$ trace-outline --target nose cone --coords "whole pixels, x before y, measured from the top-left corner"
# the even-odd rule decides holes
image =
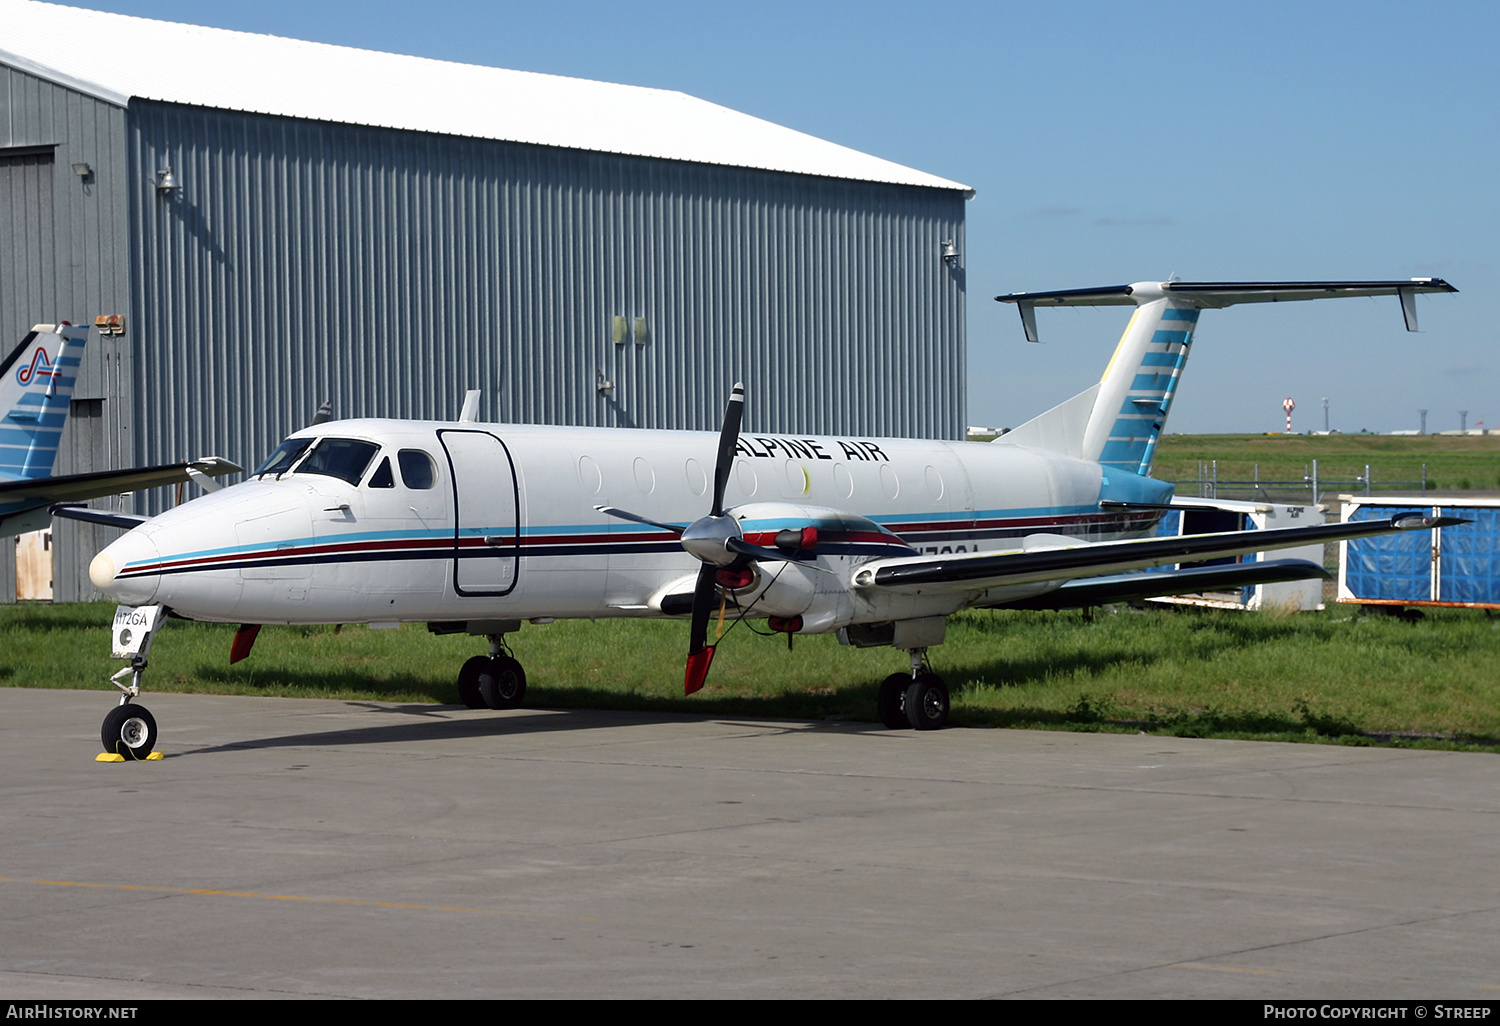
[[[149,605],[156,596],[160,583],[160,573],[156,570],[161,557],[155,543],[138,528],[123,536],[96,555],[89,567],[90,579],[95,588],[117,601],[134,605]]]

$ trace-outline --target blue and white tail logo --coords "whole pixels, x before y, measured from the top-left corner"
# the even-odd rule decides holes
[[[1147,475],[1189,352],[1199,310],[1171,305],[1167,299],[1158,299],[1140,306],[1136,310],[1101,381],[1100,389],[1085,436],[1084,453],[1107,467],[1130,473]]]
[[[50,476],[58,451],[58,442],[66,420],[82,354],[88,338],[88,327],[64,325],[36,325],[0,364],[0,480],[36,479]]]

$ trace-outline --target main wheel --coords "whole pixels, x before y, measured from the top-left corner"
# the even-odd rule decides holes
[[[463,704],[470,709],[487,708],[486,702],[480,693],[479,683],[481,675],[488,667],[491,661],[489,657],[475,656],[465,662],[460,671],[457,684],[459,696]]]
[[[133,704],[125,704],[114,707],[104,719],[101,730],[101,741],[106,752],[137,760],[144,760],[153,751],[158,732],[154,718],[144,707]]]
[[[923,672],[910,682],[905,695],[905,713],[910,725],[919,730],[939,729],[946,724],[950,704],[948,690],[944,681],[935,674]]]
[[[487,660],[488,665],[478,675],[478,686],[480,695],[487,706],[492,709],[510,709],[520,707],[524,699],[526,687],[525,673],[520,663],[512,657],[498,656]]]
[[[889,729],[908,729],[911,725],[907,718],[905,709],[906,693],[913,680],[909,675],[897,673],[891,675],[882,682],[878,690],[877,708],[880,721]]]

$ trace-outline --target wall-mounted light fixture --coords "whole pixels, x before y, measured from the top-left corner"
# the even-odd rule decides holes
[[[946,240],[942,243],[941,258],[949,267],[953,266],[957,261],[960,255],[955,245],[954,240],[950,238]]]
[[[155,186],[160,196],[182,189],[171,166],[167,166],[157,173]]]
[[[612,396],[615,390],[615,386],[613,382],[605,378],[602,369],[596,369],[596,389],[601,396]]]
[[[101,336],[120,336],[125,334],[125,320],[122,314],[111,314],[109,315],[100,315],[95,318],[95,326]]]
[[[611,336],[611,341],[617,345],[622,345],[626,342],[628,333],[627,318],[621,315],[616,315],[612,317]]]
[[[643,346],[647,344],[649,336],[647,319],[644,317],[637,317],[634,321],[634,332],[633,330],[634,343],[638,346]]]
[[[86,179],[93,174],[91,166],[85,162],[72,163],[72,172],[81,179]]]

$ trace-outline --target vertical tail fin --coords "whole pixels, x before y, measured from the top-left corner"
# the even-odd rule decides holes
[[[1188,355],[1199,310],[1177,305],[1164,297],[1143,303],[1135,311],[1100,382],[1100,387],[1083,439],[1083,456],[1120,471],[1147,475]]]
[[[1407,330],[1416,330],[1415,294],[1459,291],[1438,278],[1416,278],[1404,281],[1304,282],[1137,283],[1123,286],[1003,295],[996,300],[1017,304],[1028,340],[1038,342],[1034,309],[1038,306],[1134,305],[1136,309],[1099,384],[997,440],[1061,450],[1124,472],[1147,475],[1186,361],[1200,310],[1251,302],[1276,302],[1359,296],[1399,296]]]
[[[58,451],[58,442],[70,408],[70,403],[89,329],[64,323],[36,325],[0,364],[0,480],[37,479],[50,476]]]

